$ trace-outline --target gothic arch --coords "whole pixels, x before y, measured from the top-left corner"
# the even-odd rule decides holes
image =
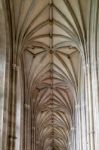
[[[24,1],[20,0],[16,2],[17,1],[5,1],[4,7],[6,11],[9,34],[10,64],[11,69],[10,76],[11,84],[10,86],[12,91],[9,106],[8,106],[11,111],[9,115],[10,121],[10,126],[8,130],[8,144],[12,147],[16,146],[18,139],[22,138],[23,141],[21,149],[22,148],[26,150],[37,149],[41,148],[42,150],[47,148],[56,150],[69,149],[71,146],[70,140],[74,135],[76,131],[75,127],[77,122],[76,123],[75,115],[81,104],[85,105],[90,103],[85,101],[85,96],[82,103],[81,92],[85,94],[84,87],[87,89],[90,85],[90,83],[86,81],[90,78],[91,80],[90,68],[88,68],[90,64],[90,55],[91,43],[91,33],[98,27],[93,25],[90,27],[90,22],[92,22],[92,14],[95,18],[95,21],[98,20],[98,7],[96,13],[89,11],[99,4],[98,0],[92,1],[94,0],[89,0],[89,2],[84,1],[80,0],[73,1],[73,0],[68,1],[68,0],[58,0],[32,0]],[[16,125],[15,125],[17,117],[16,113],[17,111],[17,99],[20,99],[20,105],[22,106],[20,109],[20,119],[21,117],[21,108],[23,113],[23,125],[25,131],[21,132],[20,120],[19,123],[19,134],[22,133],[22,137],[18,135],[16,137]],[[80,127],[78,122],[78,128],[80,133]],[[82,89],[79,88],[82,83]],[[79,110],[79,114],[81,115],[81,110]],[[88,136],[89,139],[94,137]],[[92,118],[88,119],[92,122]],[[79,149],[79,147],[75,147],[75,149]],[[23,90],[21,95],[20,90]],[[83,120],[86,121],[86,116]],[[88,148],[91,150],[92,146]],[[77,65],[77,59],[79,63]],[[82,75],[82,80],[80,80]],[[19,136],[17,140],[15,139]],[[92,37],[94,40],[96,39]]]

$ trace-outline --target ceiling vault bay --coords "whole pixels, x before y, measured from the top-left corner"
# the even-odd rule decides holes
[[[31,140],[31,149],[35,149],[50,150],[54,149],[57,150],[64,150],[69,149],[70,143],[70,132],[73,127],[73,119],[74,105],[76,97],[78,81],[78,73],[80,60],[79,55],[79,49],[84,58],[84,52],[81,51],[86,49],[83,47],[86,37],[85,33],[85,29],[86,25],[84,23],[83,16],[86,14],[82,14],[81,2],[77,0],[75,2],[72,0],[69,1],[65,0],[16,0],[12,1],[8,1],[10,2],[8,6],[10,9],[9,21],[12,25],[12,29],[13,33],[12,37],[13,41],[13,45],[12,45],[15,50],[13,54],[13,64],[17,64],[19,62],[19,58],[21,59],[21,63],[23,70],[25,86],[25,109],[29,109],[30,117],[28,117],[28,111],[25,112],[25,142],[29,140],[29,143]],[[24,147],[29,147],[26,143]]]

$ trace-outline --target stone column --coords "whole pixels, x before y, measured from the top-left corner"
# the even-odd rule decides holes
[[[87,83],[86,89],[85,89],[87,93],[87,97],[86,101],[88,101],[88,127],[87,125],[88,131],[88,150],[98,150],[99,148],[98,144],[99,142],[99,106],[98,85],[98,65],[97,54],[99,50],[99,45],[97,44],[99,41],[99,6],[99,0],[93,0],[89,2],[89,23],[87,31],[87,48],[88,54],[86,68],[86,85]]]
[[[3,136],[3,130],[4,122],[3,124],[4,118],[4,112],[5,114],[4,110],[4,106],[5,92],[5,77],[6,61],[6,40],[5,25],[5,20],[4,13],[2,5],[1,0],[0,1],[0,150],[2,150]],[[6,115],[5,118],[6,120]]]

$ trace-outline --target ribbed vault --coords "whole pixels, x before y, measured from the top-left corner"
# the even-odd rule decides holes
[[[84,54],[83,50],[85,50],[83,46],[86,38],[85,31],[85,26],[83,18],[84,14],[81,13],[82,8],[81,6],[81,2],[72,0],[69,1],[65,0],[23,0],[14,0],[12,4],[12,0],[9,5],[11,12],[11,16],[9,16],[9,19],[12,24],[13,36],[13,49],[15,49],[16,59],[13,60],[17,63],[19,57],[21,60],[21,64],[23,73],[24,83],[24,123],[25,133],[24,131],[25,150],[29,149],[26,143],[28,140],[31,141],[31,149],[46,150],[64,150],[69,149],[70,145],[71,137],[71,133],[74,128],[74,115],[78,81],[78,76],[80,61],[79,52],[84,59]],[[30,116],[28,118],[27,108],[30,112]]]
[[[28,101],[28,97],[30,97],[31,105],[32,120],[31,124],[32,128],[32,147],[37,149],[48,150],[64,150],[69,148],[70,144],[70,137],[71,131],[73,124],[73,119],[74,105],[76,96],[77,84],[77,70],[74,66],[78,67],[79,66],[72,61],[79,56],[79,52],[77,50],[78,45],[76,45],[75,39],[77,39],[78,35],[76,27],[71,15],[68,10],[66,5],[66,1],[62,1],[52,0],[42,0],[44,1],[36,0],[33,5],[34,5],[32,17],[28,18],[27,14],[32,13],[30,7],[26,13],[27,18],[25,18],[24,23],[22,27],[25,31],[23,35],[24,39],[23,46],[24,53],[22,54],[23,58],[24,72],[25,76],[26,94],[26,101]],[[67,19],[66,14],[70,15]],[[71,20],[70,22],[69,17]]]
[[[1,60],[0,75],[1,80],[0,103],[0,148],[4,150],[99,150],[99,144],[99,89],[99,41],[99,0],[1,0],[0,3],[0,13],[1,19],[0,23],[1,27],[0,36],[0,56]],[[5,67],[5,76],[1,73]],[[2,1],[2,7],[1,8],[1,1]],[[4,20],[4,14],[5,16],[5,23]],[[4,59],[6,54],[6,60]]]

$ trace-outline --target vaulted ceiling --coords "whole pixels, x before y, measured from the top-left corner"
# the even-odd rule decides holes
[[[86,37],[85,33],[86,23],[86,9],[85,0],[50,0],[14,0],[10,3],[12,19],[13,38],[15,43],[15,53],[20,56],[25,80],[25,99],[26,103],[31,99],[32,126],[32,127],[36,129],[36,143],[37,147],[43,150],[53,150],[51,149],[60,150],[64,150],[68,149],[70,142],[70,133],[73,128],[73,120],[74,104],[76,100],[76,95],[78,83],[78,76],[80,64],[80,58],[79,51],[83,46],[84,40]],[[34,137],[32,141],[33,143]]]

